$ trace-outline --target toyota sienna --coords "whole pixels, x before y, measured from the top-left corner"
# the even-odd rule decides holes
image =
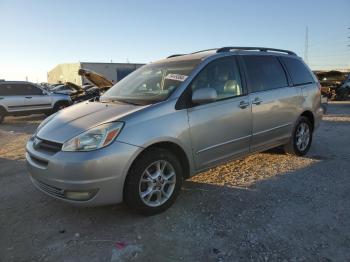
[[[288,50],[254,47],[224,47],[182,55],[173,55],[165,59],[143,66],[116,84],[101,97],[99,102],[82,102],[62,110],[44,120],[26,145],[26,158],[31,180],[38,189],[54,197],[71,203],[88,206],[112,204],[124,201],[129,207],[143,214],[155,214],[167,209],[174,201],[179,192],[184,179],[225,162],[282,145],[286,153],[302,156],[307,153],[311,145],[313,133],[318,126],[322,116],[320,86],[316,77],[296,54]]]

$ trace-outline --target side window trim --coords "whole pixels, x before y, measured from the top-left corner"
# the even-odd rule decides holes
[[[290,75],[285,64],[284,63],[283,58],[282,60],[281,56],[278,56],[277,59],[281,65],[285,74],[287,81],[289,87],[293,87],[293,83]]]
[[[248,95],[250,93],[248,89],[247,76],[244,63],[241,55],[236,55],[235,57],[234,55],[238,68],[241,79],[242,91],[242,95]]]

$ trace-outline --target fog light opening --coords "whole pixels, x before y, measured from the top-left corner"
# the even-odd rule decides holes
[[[66,191],[64,192],[65,198],[70,199],[68,200],[82,201],[86,201],[91,199],[96,195],[97,191],[98,190],[93,190],[89,191]]]

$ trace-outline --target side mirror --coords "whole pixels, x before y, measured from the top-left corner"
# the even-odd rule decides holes
[[[215,101],[218,99],[217,93],[215,89],[211,88],[199,88],[194,91],[192,95],[192,102],[195,104],[203,104]]]

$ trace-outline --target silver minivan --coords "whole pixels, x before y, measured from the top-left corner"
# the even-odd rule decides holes
[[[134,210],[144,214],[153,214],[163,211],[173,203],[180,190],[183,180],[222,163],[254,153],[283,145],[286,153],[302,156],[307,153],[311,145],[313,132],[318,126],[322,115],[320,89],[318,81],[311,71],[295,53],[285,50],[254,47],[225,47],[183,55],[174,55],[162,60],[143,66],[116,84],[100,98],[100,102],[83,102],[60,111],[44,120],[26,145],[26,158],[31,180],[38,189],[54,197],[72,203],[87,206],[113,204],[123,201]]]

